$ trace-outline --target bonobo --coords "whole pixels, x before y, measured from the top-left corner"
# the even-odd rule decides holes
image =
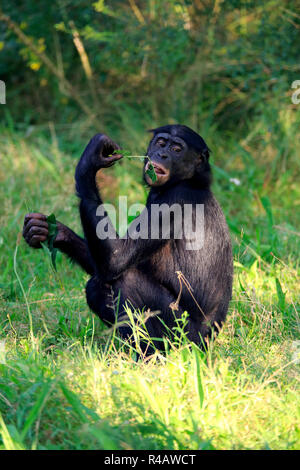
[[[172,329],[184,312],[189,312],[185,329],[189,340],[201,345],[211,335],[212,329],[219,330],[225,320],[232,291],[232,277],[233,267],[231,245],[228,229],[222,210],[210,190],[211,172],[209,161],[209,150],[202,137],[188,127],[181,125],[167,125],[153,130],[153,137],[150,142],[144,164],[144,179],[150,189],[145,208],[129,227],[126,236],[118,237],[102,205],[102,199],[97,187],[95,177],[97,172],[112,165],[123,157],[119,146],[104,134],[97,134],[90,140],[79,161],[75,172],[76,188],[80,201],[80,215],[84,233],[84,240],[63,224],[58,223],[58,233],[54,245],[80,265],[91,277],[86,286],[86,296],[89,307],[106,323],[111,325],[124,315],[124,305],[127,301],[133,308],[156,313],[148,315],[146,326],[151,338],[161,338],[172,333]],[[48,237],[48,227],[45,214],[32,213],[25,216],[23,235],[29,245],[36,248]],[[132,333],[130,325],[120,323],[119,334],[127,339]],[[99,236],[99,227],[109,227],[109,236]],[[157,178],[150,178],[148,169],[152,165]],[[113,299],[118,299],[118,310],[114,305]],[[163,342],[156,342],[157,347],[162,348]]]

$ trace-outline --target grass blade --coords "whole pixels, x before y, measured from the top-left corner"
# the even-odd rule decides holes
[[[43,385],[37,400],[32,408],[29,413],[25,422],[21,435],[22,440],[25,438],[30,428],[34,422],[41,413],[46,400],[46,398],[50,391],[52,382],[47,382]]]
[[[200,365],[199,352],[196,346],[192,345],[193,350],[194,366],[194,376],[195,386],[198,396],[199,400],[200,408],[202,408],[204,400],[204,391],[203,387],[201,369]]]
[[[6,450],[26,450],[25,446],[21,443],[16,441],[11,435],[3,419],[1,413],[0,415],[0,432],[3,442],[5,451]]]
[[[278,278],[276,278],[276,287],[278,299],[278,305],[280,310],[283,311],[285,308],[285,294],[282,289],[280,282]]]
[[[83,423],[87,423],[89,422],[88,415],[94,421],[99,421],[99,416],[94,412],[88,408],[84,406],[76,395],[76,394],[69,390],[64,384],[60,383],[60,387],[65,397],[69,403],[72,407],[74,411],[78,416]]]

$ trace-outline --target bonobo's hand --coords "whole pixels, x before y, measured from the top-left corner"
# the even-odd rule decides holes
[[[41,248],[41,242],[46,241],[49,233],[48,228],[48,224],[46,220],[46,215],[39,213],[29,213],[24,217],[23,236],[24,238],[29,245],[34,248]],[[68,241],[68,235],[69,229],[65,226],[59,222],[57,222],[58,232],[53,245],[58,247],[62,244]]]
[[[122,158],[122,154],[113,154],[114,151],[119,149],[120,147],[114,142],[105,134],[96,134],[90,141],[83,153],[78,165],[78,169],[83,172],[87,171],[91,169],[96,172],[100,169],[109,167]]]

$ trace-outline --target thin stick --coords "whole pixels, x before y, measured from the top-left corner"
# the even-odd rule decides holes
[[[140,10],[136,4],[134,0],[129,0],[129,2],[133,12],[138,20],[141,24],[145,24],[145,20]]]
[[[98,103],[98,98],[96,90],[94,84],[94,79],[92,70],[89,59],[82,40],[76,27],[74,21],[70,20],[69,23],[73,37],[73,41],[79,55],[84,71],[87,78],[90,90],[95,101]]]
[[[178,310],[179,306],[180,299],[182,294],[182,282],[187,288],[190,294],[197,306],[200,311],[203,315],[206,320],[208,320],[205,314],[195,298],[192,292],[193,290],[189,282],[181,271],[176,271],[177,276],[180,284],[180,290],[177,298],[175,302],[170,303],[170,308],[174,310]]]

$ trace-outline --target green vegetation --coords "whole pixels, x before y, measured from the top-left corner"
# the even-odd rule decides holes
[[[40,12],[31,0],[10,3],[0,13],[0,77],[7,85],[6,105],[0,105],[0,205],[0,448],[11,449],[300,449],[299,421],[299,261],[300,239],[299,139],[300,105],[291,103],[292,82],[300,78],[298,56],[300,9],[298,2],[269,0],[265,2],[228,1],[202,2],[146,0],[125,2],[113,1],[43,2]],[[117,338],[113,329],[108,331],[86,306],[84,289],[87,276],[58,252],[55,272],[49,252],[30,249],[20,237],[25,213],[32,210],[54,215],[81,234],[74,180],[75,164],[91,135],[103,131],[134,155],[144,155],[149,136],[145,130],[173,121],[188,125],[201,133],[212,150],[213,189],[225,213],[231,231],[235,260],[234,292],[226,324],[205,355],[187,342],[178,324],[178,340],[164,358],[158,353],[147,362],[136,361],[136,352]],[[119,195],[128,195],[129,203],[146,201],[146,191],[141,180],[141,161],[127,158],[98,176],[105,201],[114,203]],[[137,338],[145,333],[136,327]]]

